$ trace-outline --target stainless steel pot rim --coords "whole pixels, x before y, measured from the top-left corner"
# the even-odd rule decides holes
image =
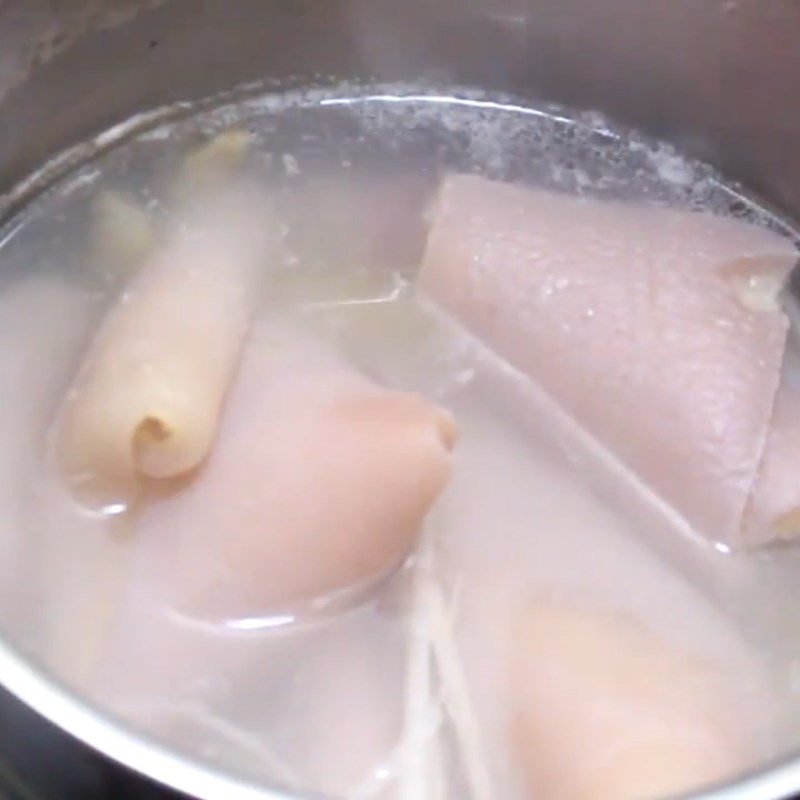
[[[299,795],[255,783],[177,754],[106,716],[53,680],[0,638],[0,683],[36,712],[90,747],[117,762],[165,786],[201,800],[301,800]],[[692,800],[780,800],[794,796],[800,777],[800,755],[790,757],[699,794],[687,795]],[[302,800],[312,800],[312,795],[305,795]]]
[[[106,716],[50,678],[4,641],[0,640],[0,683],[20,700],[49,721],[95,750],[117,762],[157,782],[201,800],[297,800],[297,796],[275,789],[271,789],[200,764],[175,753]]]

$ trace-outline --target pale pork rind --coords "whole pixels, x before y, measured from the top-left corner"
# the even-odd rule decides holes
[[[747,511],[752,497],[759,498],[762,466],[770,463],[768,435],[784,416],[773,417],[789,325],[778,295],[797,257],[792,241],[754,224],[714,215],[573,196],[490,181],[479,177],[455,175],[444,180],[435,208],[419,281],[421,288],[521,371],[534,379],[571,417],[701,534],[728,547],[758,544],[789,532],[786,502],[777,510],[759,501],[757,519]],[[782,531],[775,528],[776,516],[784,522]],[[797,473],[800,449],[792,462]],[[792,502],[800,509],[800,490]]]
[[[517,621],[512,677],[519,710],[510,733],[531,797],[545,797],[551,800],[652,800],[675,795],[729,777],[755,756],[753,745],[737,722],[735,692],[720,669],[660,640],[636,622],[612,611],[592,610],[544,598],[525,607]]]
[[[276,236],[266,212],[260,217],[260,205],[248,205],[241,197],[199,214],[194,212],[163,246],[157,248],[115,303],[97,332],[58,421],[57,458],[69,485],[79,498],[101,506],[128,503],[137,492],[141,477],[163,479],[188,473],[205,458],[214,438],[223,399],[234,374],[257,302],[260,277],[275,249]]]

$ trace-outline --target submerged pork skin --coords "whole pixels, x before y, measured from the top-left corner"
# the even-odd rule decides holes
[[[168,603],[190,614],[216,619],[258,615],[371,581],[397,566],[412,546],[423,519],[449,477],[455,429],[451,415],[415,395],[382,389],[318,344],[262,324],[257,327],[226,407],[217,443],[199,473],[183,485],[166,489],[143,503],[135,528],[140,569],[154,571],[155,582],[169,589]]]
[[[519,369],[536,379],[574,418],[703,534],[732,546],[759,540],[743,523],[745,508],[754,487],[771,421],[788,326],[787,318],[768,289],[781,286],[797,257],[791,243],[776,234],[739,221],[709,215],[568,196],[458,175],[445,179],[434,213],[419,283],[426,292]],[[765,285],[765,297],[751,290]]]
[[[531,797],[552,800],[653,800],[690,790],[730,777],[747,765],[752,756],[745,736],[746,724],[736,718],[735,701],[723,673],[686,653],[673,649],[633,621],[609,611],[590,611],[549,600],[540,600],[523,611],[518,622],[512,683],[519,695],[519,710],[512,736]]]

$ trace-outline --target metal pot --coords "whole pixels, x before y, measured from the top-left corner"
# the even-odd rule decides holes
[[[790,216],[800,219],[800,3],[790,0],[414,0],[104,0],[6,0],[0,3],[0,196],[50,156],[142,110],[211,94],[239,83],[267,77],[312,83],[324,77],[420,81],[471,85],[605,113],[620,122],[674,143],[683,151],[710,162]],[[288,795],[244,782],[170,753],[116,724],[66,691],[7,644],[0,643],[0,680],[8,691],[0,694],[0,797],[144,798],[174,796],[167,787],[207,800],[287,800]],[[703,796],[719,800],[776,800],[800,793],[800,753]]]

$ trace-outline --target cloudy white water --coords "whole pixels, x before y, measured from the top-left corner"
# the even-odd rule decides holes
[[[194,757],[277,784],[355,798],[525,797],[528,776],[515,731],[522,698],[513,647],[522,635],[513,622],[519,609],[541,602],[625,616],[676,658],[682,676],[669,702],[691,710],[701,681],[687,664],[707,664],[724,692],[724,716],[709,705],[708,724],[741,731],[725,769],[732,775],[789,750],[798,743],[800,636],[800,551],[791,546],[745,555],[728,554],[699,540],[594,449],[539,390],[413,291],[434,192],[444,174],[464,172],[588,196],[658,203],[748,218],[781,231],[784,225],[724,183],[710,168],[684,159],[670,148],[618,130],[595,114],[578,115],[467,91],[437,93],[408,86],[342,87],[266,95],[251,90],[236,102],[155,126],[117,143],[101,137],[97,156],[60,179],[6,222],[0,249],[0,623],[14,643],[102,705]],[[252,462],[285,480],[280,464],[249,460],[246,419],[239,427],[239,461],[227,508],[224,492],[203,513],[152,501],[152,514],[125,498],[99,506],[69,495],[51,452],[65,401],[92,334],[108,307],[126,298],[125,285],[145,253],[169,239],[218,165],[203,147],[227,130],[223,153],[258,191],[281,246],[268,251],[243,364],[272,347],[321,348],[308,362],[341,359],[384,388],[415,391],[454,415],[459,432],[451,481],[426,521],[422,537],[400,568],[299,603],[259,594],[261,605],[219,593],[220,614],[176,601],[173,586],[206,564],[192,549],[192,535],[236,517],[236,510],[267,491]],[[181,547],[164,555],[159,514],[192,528]],[[553,736],[575,710],[554,692]],[[303,386],[274,400],[288,413],[303,400]],[[280,580],[306,560],[324,559],[324,548],[285,562]],[[290,549],[294,531],[279,531],[274,539]],[[571,657],[541,648],[542,660]],[[255,407],[234,395],[230,409]],[[376,497],[391,478],[376,478]],[[282,442],[280,426],[263,430]],[[185,310],[177,291],[175,316]],[[598,480],[597,462],[609,468]]]

